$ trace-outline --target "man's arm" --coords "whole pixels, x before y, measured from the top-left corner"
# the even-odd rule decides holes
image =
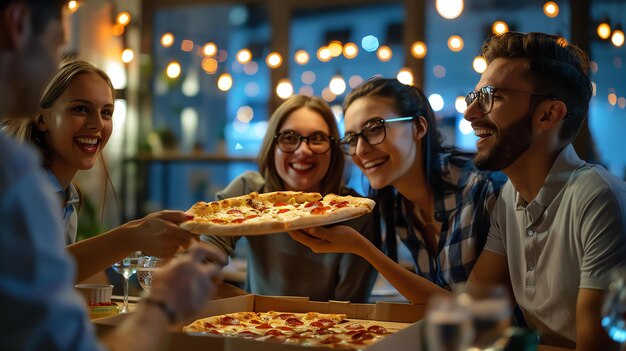
[[[473,296],[479,296],[483,295],[489,291],[489,288],[496,286],[504,286],[511,292],[511,287],[510,278],[506,256],[501,255],[487,250],[483,250],[476,263],[468,279],[466,286],[466,292]]]
[[[619,345],[611,340],[606,332],[601,325],[601,315],[602,305],[606,291],[598,289],[589,289],[581,288],[579,290],[576,307],[576,350],[584,351],[601,350],[619,350]]]

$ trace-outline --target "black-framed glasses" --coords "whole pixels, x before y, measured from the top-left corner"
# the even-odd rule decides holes
[[[489,113],[492,110],[494,101],[494,94],[498,91],[510,91],[524,93],[539,96],[541,96],[555,100],[557,100],[557,98],[547,94],[536,92],[521,90],[506,88],[497,88],[493,86],[484,86],[478,90],[468,93],[465,99],[466,105],[469,107],[474,101],[478,99],[479,106],[482,112],[485,114]]]
[[[321,132],[315,132],[306,137],[294,131],[290,130],[274,134],[274,138],[280,150],[286,153],[293,153],[299,148],[302,141],[307,143],[309,148],[313,153],[320,154],[327,152],[330,148],[334,140],[334,138]]]
[[[339,141],[340,148],[346,155],[351,156],[355,155],[359,137],[363,138],[365,142],[371,145],[376,145],[382,143],[386,137],[386,129],[385,124],[394,122],[409,121],[413,120],[414,116],[405,116],[396,118],[384,119],[381,117],[377,117],[367,122],[363,127],[359,133],[346,133]]]

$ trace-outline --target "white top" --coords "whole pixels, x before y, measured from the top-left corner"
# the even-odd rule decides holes
[[[87,316],[82,299],[73,288],[75,267],[66,252],[58,212],[59,204],[43,172],[35,152],[24,145],[18,144],[0,132],[0,220],[0,312],[0,350],[102,350],[94,334],[92,325]]]
[[[571,347],[575,345],[576,335],[576,302],[579,288],[604,289],[608,286],[608,273],[613,267],[626,263],[626,243],[625,230],[626,208],[626,183],[599,166],[589,164],[579,159],[572,146],[568,145],[559,155],[537,196],[531,203],[525,203],[509,180],[505,186],[496,204],[485,249],[507,257],[512,285],[515,297],[529,326],[539,331],[543,343]]]

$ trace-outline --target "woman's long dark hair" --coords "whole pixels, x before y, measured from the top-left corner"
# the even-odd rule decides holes
[[[426,133],[421,140],[423,165],[428,186],[435,192],[442,190],[442,180],[438,154],[446,150],[442,147],[440,135],[437,129],[435,115],[425,95],[419,88],[403,84],[396,79],[376,78],[368,80],[356,88],[346,97],[344,110],[347,110],[351,104],[359,98],[370,97],[376,97],[391,98],[394,103],[394,110],[400,116],[421,116],[425,118],[428,125]],[[396,213],[395,209],[402,199],[393,186],[388,186],[378,190],[369,187],[369,196],[376,200],[377,204],[374,216],[378,228],[384,228],[384,244],[381,232],[373,243],[381,248],[393,261],[397,261],[397,243],[395,226],[406,221],[400,213]],[[415,118],[414,123],[420,123]]]

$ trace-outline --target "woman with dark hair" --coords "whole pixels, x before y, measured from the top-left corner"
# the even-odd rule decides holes
[[[112,134],[115,90],[107,74],[88,62],[80,60],[67,60],[62,63],[45,90],[39,102],[39,111],[34,119],[13,119],[3,121],[0,129],[20,141],[34,144],[42,156],[44,169],[52,186],[59,197],[60,213],[64,226],[67,249],[77,262],[76,282],[83,281],[134,252],[142,250],[145,254],[163,257],[172,257],[181,246],[188,247],[195,238],[193,234],[179,228],[178,223],[190,219],[182,211],[161,211],[127,223],[94,237],[77,242],[77,211],[84,200],[74,180],[77,171],[90,169],[100,160],[105,179],[104,194],[110,181],[102,152]]]
[[[301,95],[290,98],[280,105],[270,118],[258,159],[259,172],[245,172],[215,196],[220,199],[256,192],[260,193],[284,190],[340,194],[358,196],[354,191],[344,186],[344,157],[337,143],[339,134],[335,118],[329,106],[320,98]],[[285,233],[246,237],[249,247],[247,256],[248,266],[246,289],[253,293],[270,295],[309,296],[313,301],[346,300],[356,302],[367,302],[376,274],[375,270],[363,258],[350,254],[330,254],[317,255],[301,244],[293,240]],[[241,237],[229,237],[204,235],[201,239],[218,247],[230,256]],[[371,216],[365,216],[346,223],[361,233],[364,240],[368,241],[374,237],[375,230],[371,224]]]
[[[384,234],[383,253],[353,229],[341,226],[307,229],[307,236],[301,232],[290,232],[291,237],[310,247],[316,252],[338,252],[353,253],[365,258],[410,301],[422,304],[424,293],[414,293],[414,279],[419,280],[417,276],[397,264],[396,236],[400,238],[410,251],[414,260],[416,274],[437,284],[430,286],[434,292],[442,288],[450,290],[458,283],[465,282],[485,243],[491,209],[500,189],[507,179],[502,174],[477,171],[473,164],[472,155],[441,146],[434,113],[422,91],[393,79],[374,78],[359,86],[348,95],[345,102],[345,135],[338,144],[369,179],[370,194],[377,202],[374,215]]]

